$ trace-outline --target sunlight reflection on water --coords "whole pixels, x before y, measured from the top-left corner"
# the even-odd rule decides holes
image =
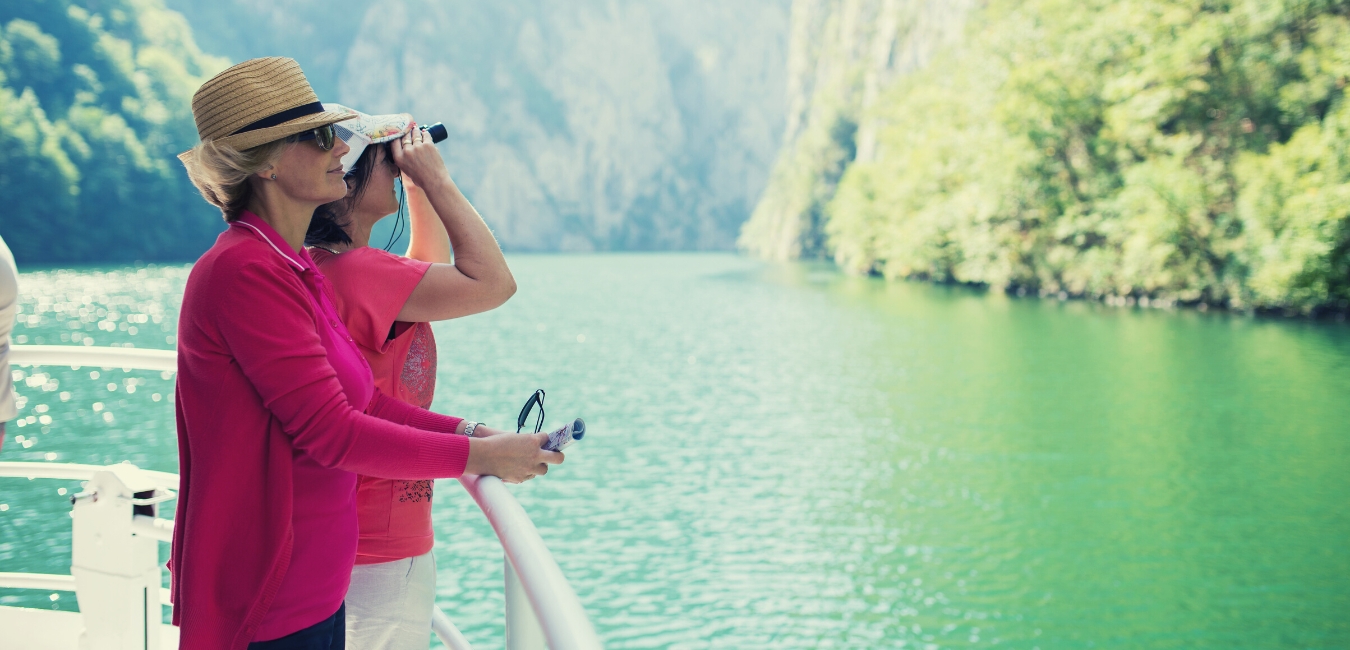
[[[506,427],[533,388],[547,389],[550,424],[585,416],[590,433],[548,477],[515,488],[611,648],[1018,647],[1326,647],[1350,644],[1346,494],[1350,494],[1350,330],[1343,326],[1006,298],[965,290],[844,277],[821,265],[767,265],[727,255],[512,256],[520,291],[505,308],[436,326],[440,361],[435,409]],[[123,461],[175,470],[171,376],[101,369],[21,368],[24,427],[11,426],[0,460]],[[186,267],[26,273],[22,277],[24,342],[170,347]],[[438,482],[435,513],[440,603],[476,645],[501,647],[501,555],[486,521],[453,481]],[[0,493],[0,565],[9,571],[66,572],[69,560],[68,502],[56,492],[75,485],[10,480]],[[0,604],[52,607],[45,593],[0,591]]]

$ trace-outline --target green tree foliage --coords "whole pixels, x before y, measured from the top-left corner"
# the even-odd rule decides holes
[[[966,45],[893,86],[870,119],[883,121],[876,157],[850,165],[826,209],[828,244],[838,262],[854,271],[972,283],[1053,294],[1306,312],[1350,306],[1350,107],[1345,98],[1350,69],[1350,2],[1325,0],[991,0],[971,23]]]
[[[218,214],[197,196],[175,156],[197,141],[190,108],[191,95],[203,80],[229,63],[200,53],[182,16],[163,8],[161,0],[25,0],[0,4],[0,194],[6,202],[0,213],[0,231],[21,263],[71,263],[107,261],[191,259],[207,247],[221,227]]]

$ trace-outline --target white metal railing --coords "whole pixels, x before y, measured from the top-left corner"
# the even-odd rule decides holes
[[[33,479],[88,480],[93,476],[94,472],[104,470],[107,466],[68,463],[7,462],[0,462],[0,477],[12,477]],[[140,471],[155,480],[162,486],[175,490],[179,489],[179,475],[171,473],[140,469]]]
[[[584,608],[525,511],[498,478],[489,476],[466,476],[459,479],[490,522],[504,550],[506,645],[507,650],[575,650],[597,649],[602,647]],[[11,347],[9,362],[15,365],[60,365],[166,371],[177,371],[175,351],[120,348],[33,345]],[[107,466],[29,462],[0,462],[0,477],[91,481],[97,473],[106,480],[109,472],[138,478],[170,490],[179,489],[179,475],[136,468],[127,464]],[[40,574],[0,573],[0,587],[74,591],[78,577]],[[133,515],[129,530],[133,536],[171,543],[173,521],[141,515]],[[433,631],[451,650],[468,650],[471,646],[439,607],[433,613]],[[168,589],[161,589],[160,599],[168,604]]]
[[[59,591],[72,592],[76,591],[76,578],[70,575],[0,572],[0,588],[29,589],[48,591]],[[161,588],[160,592],[161,602],[165,607],[169,606],[169,589]]]
[[[551,649],[600,647],[598,638],[578,598],[549,551],[531,520],[500,479],[492,476],[469,476],[459,479],[489,520],[505,551],[507,638],[508,647],[543,647],[544,640]]]
[[[177,372],[176,352],[170,350],[161,350],[105,347],[47,345],[17,345],[10,348],[9,363],[16,365],[61,365],[132,369]]]
[[[75,591],[75,577],[68,575],[0,572],[0,587],[9,588],[44,590],[55,591]]]

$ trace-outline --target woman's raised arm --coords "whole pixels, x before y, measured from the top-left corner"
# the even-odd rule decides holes
[[[420,129],[415,128],[403,138],[391,143],[392,158],[401,171],[409,198],[410,217],[414,230],[408,256],[433,263],[400,312],[398,320],[406,322],[425,322],[449,319],[490,310],[502,304],[515,293],[516,284],[499,246],[487,225],[455,184],[434,144]],[[431,215],[436,217],[444,231],[443,237],[432,228]],[[453,247],[453,264],[447,263]]]
[[[425,192],[409,176],[403,175],[403,182],[408,202],[410,226],[409,241],[407,257],[420,261],[441,264],[449,264],[453,262],[452,249],[446,226],[439,215],[432,206]]]

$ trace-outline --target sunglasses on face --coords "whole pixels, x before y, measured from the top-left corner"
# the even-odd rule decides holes
[[[305,132],[291,136],[289,140],[293,142],[307,141],[312,139],[316,141],[317,146],[324,151],[330,151],[334,147],[336,140],[336,134],[333,125],[327,125]]]

